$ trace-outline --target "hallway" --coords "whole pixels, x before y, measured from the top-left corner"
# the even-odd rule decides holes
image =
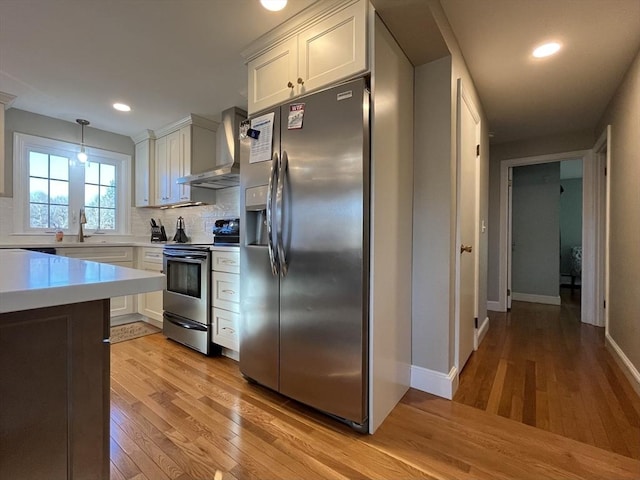
[[[460,383],[454,401],[549,431],[629,457],[640,459],[640,400],[606,348],[604,342],[604,328],[580,324],[580,292],[562,289],[562,306],[556,306],[514,301],[510,312],[489,312],[490,328],[479,349],[472,355],[460,376]]]

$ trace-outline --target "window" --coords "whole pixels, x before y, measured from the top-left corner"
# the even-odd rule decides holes
[[[78,232],[80,208],[84,208],[87,222],[84,227],[87,232],[93,231],[109,234],[127,234],[129,229],[130,188],[129,184],[130,156],[114,152],[92,148],[88,149],[89,161],[83,165],[76,160],[78,144],[14,133],[14,190],[15,229],[17,233],[31,234],[48,233],[58,230],[73,233]]]

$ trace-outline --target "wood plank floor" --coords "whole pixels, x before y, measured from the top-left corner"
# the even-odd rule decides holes
[[[111,418],[111,479],[162,480],[213,479],[217,470],[223,472],[223,479],[519,479],[637,479],[640,474],[639,461],[572,440],[470,407],[410,389],[374,436],[358,435],[342,424],[259,386],[249,384],[241,376],[236,362],[226,358],[208,358],[165,339],[160,333],[112,345]]]
[[[581,324],[578,291],[573,296],[563,291],[563,306],[555,306],[513,301],[512,310],[507,313],[490,312],[490,328],[479,349],[472,355],[460,376],[460,383],[454,401],[552,432],[632,458],[640,459],[640,399],[605,346],[603,328]]]

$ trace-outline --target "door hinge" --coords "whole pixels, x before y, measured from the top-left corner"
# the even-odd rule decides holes
[[[605,167],[604,170],[604,175],[607,176],[607,167]]]
[[[606,309],[606,300],[604,300],[603,303],[603,308]]]
[[[507,296],[511,296],[511,290],[509,289],[507,289]]]
[[[476,316],[474,319],[474,326],[477,330],[478,326],[478,319]]]
[[[511,187],[512,187],[512,180],[508,180],[508,186]]]
[[[478,143],[476,146],[476,156],[480,156],[480,146]]]

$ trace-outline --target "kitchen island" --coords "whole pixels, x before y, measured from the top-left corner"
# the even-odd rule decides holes
[[[109,480],[109,298],[164,289],[165,278],[162,274],[17,249],[0,250],[0,353],[0,478],[28,480],[35,479],[64,479],[79,478]]]

